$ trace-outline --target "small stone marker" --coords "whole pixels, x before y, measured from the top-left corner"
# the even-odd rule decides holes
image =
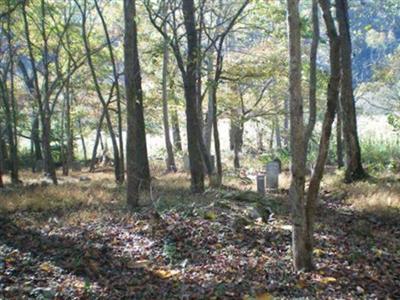
[[[266,164],[266,185],[267,189],[273,190],[277,190],[279,186],[279,182],[280,166],[279,162],[275,161],[273,161]]]
[[[183,165],[184,171],[189,172],[190,170],[190,163],[189,156],[185,153],[183,156]]]
[[[265,195],[265,176],[261,174],[260,174],[258,175],[257,176],[257,192],[262,195]]]

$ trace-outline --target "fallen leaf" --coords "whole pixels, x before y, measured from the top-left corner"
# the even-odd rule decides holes
[[[336,278],[332,277],[325,277],[321,279],[320,282],[324,284],[328,284],[333,283],[337,281]]]
[[[157,270],[153,272],[158,276],[163,279],[166,279],[174,276],[180,273],[179,272],[178,270],[167,270],[159,269],[161,270]]]
[[[39,267],[40,270],[46,272],[51,272],[53,267],[52,267],[50,263],[46,262],[42,263]]]

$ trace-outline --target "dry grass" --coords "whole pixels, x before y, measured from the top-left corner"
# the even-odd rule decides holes
[[[85,172],[76,172],[67,177],[63,177],[59,173],[60,182],[58,186],[49,185],[44,187],[40,185],[43,178],[28,171],[23,171],[21,175],[26,185],[7,189],[0,193],[0,212],[31,211],[43,211],[66,210],[72,207],[81,206],[89,206],[93,207],[116,203],[119,207],[124,205],[124,187],[116,185],[113,178],[113,173],[108,170],[102,170],[106,172],[89,173]],[[342,182],[343,172],[330,172],[323,177],[322,189],[330,192],[345,194],[345,201],[356,210],[383,213],[400,211],[400,176],[391,174],[382,174],[378,177],[365,181],[347,185]],[[189,173],[162,174],[163,168],[151,166],[154,175],[152,195],[147,191],[143,193],[141,204],[146,205],[152,204],[151,198],[156,201],[165,209],[187,205],[201,201],[208,202],[207,195],[191,195],[189,190],[190,184]],[[235,176],[226,176],[224,184],[234,188],[245,190],[256,190],[255,179],[252,183],[244,182]],[[280,175],[280,187],[288,190],[290,183],[290,174],[286,172]],[[91,179],[87,182],[80,182],[79,177],[83,175]],[[9,177],[5,175],[5,183],[9,181]]]
[[[351,184],[344,184],[342,180],[343,176],[342,172],[337,172],[334,174],[329,174],[324,177],[324,189],[331,191],[343,193],[346,195],[345,199],[346,203],[356,210],[377,213],[398,213],[400,210],[400,176],[391,173],[385,174],[380,174],[379,177],[370,178],[369,180],[358,182]]]
[[[112,174],[106,173],[97,173],[89,174],[75,173],[67,177],[59,177],[59,186],[45,184],[43,178],[38,175],[27,172],[23,172],[20,177],[24,179],[24,186],[10,187],[0,193],[0,212],[31,211],[49,211],[65,209],[78,205],[97,205],[117,201],[121,198],[118,188],[112,179]],[[85,182],[79,182],[79,175],[85,175],[92,180]]]

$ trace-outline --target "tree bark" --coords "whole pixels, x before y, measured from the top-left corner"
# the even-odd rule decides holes
[[[281,132],[279,122],[279,118],[280,117],[276,116],[275,120],[275,124],[274,128],[275,126],[276,137],[276,141],[277,149],[282,149],[282,145]]]
[[[20,184],[19,173],[18,143],[17,136],[17,120],[16,103],[14,87],[15,87],[14,81],[15,63],[14,58],[13,41],[11,27],[12,20],[11,19],[11,14],[8,14],[7,19],[7,29],[8,53],[10,64],[10,87],[7,99],[9,100],[6,113],[10,115],[6,117],[10,123],[8,126],[8,130],[10,150],[10,158],[11,180],[13,184]],[[7,1],[8,9],[11,10],[10,1]]]
[[[141,80],[137,39],[136,11],[135,0],[124,0],[124,12],[125,26],[124,49],[125,75],[125,84],[127,104],[127,190],[127,204],[132,208],[138,206],[139,200],[140,186],[143,184],[147,185],[150,184],[150,174],[148,162],[145,129],[143,114],[143,109]]]
[[[306,218],[304,193],[305,181],[305,137],[303,112],[302,81],[301,40],[301,26],[299,12],[299,0],[287,0],[289,43],[289,82],[290,104],[290,137],[292,158],[291,167],[292,179],[289,194],[292,207],[292,221],[293,225],[292,234],[292,242],[293,260],[295,269],[299,270],[303,269],[307,270],[312,269],[312,255],[307,248],[307,240],[308,235]]]
[[[184,83],[184,90],[186,102],[187,133],[188,141],[188,148],[191,173],[191,188],[193,193],[202,193],[204,190],[204,184],[203,161],[200,146],[200,139],[202,139],[198,115],[198,109],[196,91],[196,75],[197,57],[199,48],[197,36],[196,32],[195,13],[194,3],[193,0],[188,0],[182,2],[182,8],[184,19],[184,23],[186,31],[188,51],[187,60],[186,73],[182,75]]]
[[[169,48],[168,41],[164,36],[163,55],[162,88],[163,117],[164,133],[166,152],[167,150],[166,168],[167,172],[176,172],[176,167],[174,154],[172,145],[170,137],[169,120],[168,101],[168,87],[167,83],[168,79],[168,72],[169,52]],[[165,5],[164,12],[166,18],[167,12],[167,4],[163,4]],[[163,28],[166,35],[167,33],[167,28],[165,23]]]
[[[346,163],[345,182],[349,183],[354,181],[361,180],[367,177],[367,174],[362,166],[361,153],[357,129],[357,124],[355,104],[353,90],[352,61],[352,50],[350,29],[348,11],[348,4],[347,0],[336,0],[336,11],[340,34],[341,56],[341,71],[342,69],[341,80],[340,99],[343,118],[343,125],[344,141],[346,156]]]
[[[87,165],[87,160],[88,160],[87,156],[87,152],[86,145],[83,133],[81,119],[78,119],[79,132],[81,140],[82,147],[83,151],[85,165]]]
[[[174,105],[171,112],[172,135],[173,136],[174,150],[177,151],[181,152],[183,148],[182,147],[182,142],[181,138],[179,120],[177,108],[178,104],[178,100],[176,96],[175,95],[175,82],[173,76],[171,76],[170,81],[170,89],[171,97],[174,101]]]
[[[89,172],[94,172],[97,158],[98,147],[101,137],[101,132],[104,120],[105,115],[105,111],[103,109],[98,125],[96,129],[96,135],[95,142],[93,147],[91,160],[89,168]]]
[[[3,130],[1,124],[0,125],[0,188],[2,188],[4,187],[3,178],[4,162],[3,142],[3,140],[2,134]]]
[[[213,61],[211,57],[208,58],[207,65],[208,89],[208,105],[207,116],[205,125],[204,130],[204,140],[207,150],[208,153],[211,154],[212,127],[213,121],[213,106],[214,98],[213,100],[214,90],[214,83],[212,75],[213,71]]]
[[[336,147],[337,161],[337,165],[339,169],[343,168],[344,164],[343,149],[343,140],[342,121],[342,114],[340,106],[340,103],[338,103],[337,108],[337,114],[336,133]]]
[[[317,109],[316,104],[317,78],[317,55],[320,35],[319,22],[318,4],[318,0],[313,0],[312,5],[312,16],[313,34],[311,47],[310,54],[310,62],[309,95],[309,117],[308,124],[306,129],[305,138],[305,142],[307,146],[312,134],[315,126],[316,120],[316,113]]]

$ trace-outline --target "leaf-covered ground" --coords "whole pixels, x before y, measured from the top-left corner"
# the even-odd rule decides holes
[[[194,198],[167,176],[154,194],[159,199],[156,212],[153,205],[143,206],[139,212],[131,213],[125,210],[121,190],[113,186],[111,179],[83,183],[71,182],[59,187],[36,187],[34,193],[27,187],[0,193],[0,203],[12,200],[24,202],[29,195],[40,198],[40,206],[17,206],[0,214],[0,299],[275,299],[290,299],[304,297],[311,299],[400,299],[400,222],[395,218],[357,211],[347,204],[343,193],[325,190],[318,211],[315,252],[316,271],[308,274],[294,272],[291,263],[291,235],[286,192],[268,196],[261,201],[272,210],[273,214],[263,221],[254,208],[254,199],[242,199],[239,193],[223,190],[213,190]],[[51,202],[56,188],[59,206]],[[71,201],[62,198],[68,198],[76,197]]]

